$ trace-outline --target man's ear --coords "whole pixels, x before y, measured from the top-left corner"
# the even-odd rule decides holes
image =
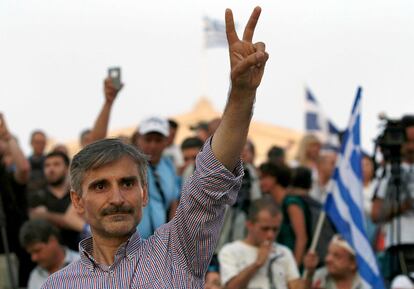
[[[76,192],[72,190],[71,189],[70,194],[72,203],[74,207],[78,214],[83,215],[84,213],[84,200],[81,195]]]
[[[245,223],[246,228],[249,230],[254,226],[254,223],[250,220],[246,220]]]
[[[142,189],[141,197],[142,201],[142,207],[146,207],[148,203],[148,192],[147,185],[144,185]]]

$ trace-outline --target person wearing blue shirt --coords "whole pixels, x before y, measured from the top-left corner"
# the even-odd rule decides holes
[[[167,145],[167,138],[169,134],[169,125],[166,119],[159,117],[151,117],[141,122],[138,130],[139,136],[137,142],[138,147],[149,157],[147,175],[149,198],[149,203],[143,210],[143,217],[141,222],[138,227],[141,237],[145,239],[152,235],[157,228],[170,220],[174,216],[178,203],[180,195],[179,194],[180,189],[177,181],[178,177],[173,163],[171,159],[167,157],[163,157],[162,154]]]

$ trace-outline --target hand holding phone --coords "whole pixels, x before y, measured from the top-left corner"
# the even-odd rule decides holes
[[[117,95],[121,89],[122,89],[123,85],[121,81],[121,69],[118,67],[114,67],[112,68],[108,68],[108,75],[104,82],[104,90],[106,102],[111,103],[114,101],[117,96]]]
[[[114,86],[114,87],[117,91],[117,92],[122,88],[121,77],[121,68],[119,67],[112,67],[108,68],[108,76],[111,80]]]

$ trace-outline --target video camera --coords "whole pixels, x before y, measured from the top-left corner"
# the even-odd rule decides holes
[[[405,126],[402,119],[389,119],[384,115],[380,115],[380,120],[384,121],[382,133],[376,138],[375,143],[381,150],[383,157],[386,162],[395,163],[400,163],[402,158],[401,151],[402,146],[406,140]]]

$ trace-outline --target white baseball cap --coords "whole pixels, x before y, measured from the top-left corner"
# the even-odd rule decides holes
[[[138,130],[139,134],[144,135],[153,132],[159,133],[164,136],[167,137],[169,136],[169,124],[167,120],[167,119],[160,117],[154,116],[143,120],[140,124]]]

